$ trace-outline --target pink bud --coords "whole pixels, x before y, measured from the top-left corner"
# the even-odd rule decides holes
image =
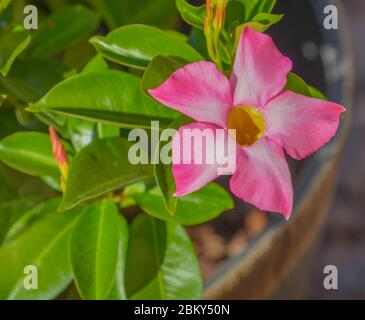
[[[66,179],[67,181],[68,169],[67,153],[62,144],[61,140],[58,136],[55,130],[51,127],[49,127],[50,139],[51,137],[52,150],[55,157],[60,170],[62,176],[61,179],[61,184],[63,191]]]

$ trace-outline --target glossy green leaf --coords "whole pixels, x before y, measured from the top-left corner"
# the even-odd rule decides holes
[[[108,65],[106,61],[99,55],[97,55],[93,58],[92,58],[84,68],[82,72],[87,72],[100,70],[104,70],[108,69]]]
[[[177,198],[173,196],[176,187],[174,179],[171,168],[171,165],[166,165],[159,163],[154,166],[154,172],[157,184],[164,202],[165,207],[170,215],[175,215],[177,206]]]
[[[14,222],[9,230],[6,235],[5,244],[10,241],[17,237],[22,232],[27,230],[31,225],[47,215],[47,214],[56,212],[61,200],[59,197],[55,197],[51,199],[44,202],[42,202],[37,205],[32,207],[29,211],[24,210],[23,214]]]
[[[98,124],[97,125],[98,137],[101,138],[105,138],[118,137],[120,134],[120,129],[117,127],[100,123]]]
[[[97,138],[96,133],[95,123],[84,120],[73,118],[68,118],[67,121],[68,134],[72,143],[72,144],[76,151],[80,151],[83,148],[88,145]]]
[[[0,76],[0,85],[4,86],[7,90],[18,99],[25,102],[33,102],[38,100],[52,88],[56,84],[64,79],[64,74],[70,70],[67,67],[58,61],[49,59],[34,59],[28,60],[16,61],[6,78]]]
[[[86,207],[85,207],[80,218],[75,227],[72,235],[71,244],[71,262],[76,285],[80,294],[83,299],[94,300],[102,300],[108,297],[112,287],[117,268],[120,240],[119,223],[118,210],[114,203],[109,201],[102,201]]]
[[[49,135],[43,133],[33,132],[19,132],[7,137],[0,141],[0,160],[9,166],[24,173],[40,177],[46,176],[59,177],[59,170],[55,159],[53,155]]]
[[[7,75],[14,61],[25,49],[29,45],[31,38],[27,31],[18,31],[0,35],[0,72],[3,76]]]
[[[117,271],[115,277],[111,292],[107,300],[126,300],[127,296],[125,286],[125,271],[129,238],[128,222],[121,214],[118,218],[118,223],[120,238],[119,254],[118,255]]]
[[[172,118],[176,117],[177,113],[172,110],[161,105],[145,94],[141,88],[140,79],[136,76],[124,72],[112,70],[100,70],[76,75],[58,84],[52,89],[38,102],[30,106],[29,111],[51,111],[89,120],[98,121],[117,125],[128,128],[133,127],[145,127],[149,128],[151,125],[151,120],[161,120],[161,127],[169,123]]]
[[[154,173],[157,185],[161,193],[165,206],[165,207],[170,215],[175,215],[176,211],[177,203],[177,198],[173,195],[175,191],[176,187],[174,178],[172,172],[172,164],[164,164],[159,160],[160,156],[164,149],[169,150],[169,148],[171,153],[172,136],[170,136],[168,141],[160,141],[155,157],[157,160],[154,166]],[[173,129],[177,129],[184,125],[186,118],[184,117],[180,117],[171,123],[169,127]]]
[[[307,85],[303,79],[297,75],[293,73],[289,73],[287,77],[287,83],[285,87],[285,90],[288,90],[296,93],[299,94],[307,96],[310,96],[310,92]]]
[[[163,198],[160,191],[157,188],[145,193],[137,193],[133,195],[140,207],[148,214],[162,220],[187,225],[194,225],[203,223],[212,220],[227,210],[233,209],[234,205],[231,197],[228,192],[218,185],[214,183],[212,183],[199,190],[191,194],[177,198],[176,211],[174,215],[172,216],[165,206]]]
[[[74,5],[57,11],[43,21],[40,21],[40,29],[36,32],[34,34],[32,42],[29,48],[29,54],[33,56],[43,56],[57,53],[78,40],[88,36],[99,26],[99,16],[93,11],[81,5]]]
[[[202,29],[204,28],[204,22],[206,10],[205,5],[199,6],[194,6],[190,4],[189,4],[187,0],[176,0],[176,4],[177,8],[180,13],[181,16],[185,22],[197,28]]]
[[[158,300],[199,299],[202,293],[202,284],[197,257],[195,255],[192,243],[182,227],[173,223],[166,223],[145,215],[140,215],[133,222],[130,231],[130,240],[127,259],[126,274],[126,288],[129,299],[138,299],[147,300],[154,299]]]
[[[264,32],[268,30],[271,26],[279,22],[285,16],[283,15],[274,14],[266,13],[259,13],[250,21],[242,24],[237,27],[235,31],[235,47],[237,48],[241,35],[245,28],[248,27],[258,32]]]
[[[326,98],[324,94],[317,89],[307,84],[302,78],[297,75],[293,73],[289,73],[288,76],[288,80],[284,90],[287,90],[292,91],[298,94],[319,99],[322,100],[326,100]]]
[[[178,57],[164,56],[159,55],[154,58],[148,66],[146,70],[142,79],[142,86],[145,91],[159,87],[162,84],[171,76],[171,74],[188,63],[187,61],[183,59]]]
[[[152,60],[154,58],[159,55],[177,56],[191,62],[203,60],[200,54],[197,52],[188,44],[174,35],[151,26],[143,25],[128,25],[114,30],[105,37],[96,36],[90,40],[101,55],[110,60],[130,67],[145,69]]]
[[[312,87],[314,86],[307,85],[311,96],[314,98],[322,100],[327,100],[327,98],[321,91],[316,88]]]
[[[34,114],[37,119],[43,123],[48,127],[52,127],[58,132],[66,139],[70,138],[69,137],[67,130],[67,124],[66,117],[54,113],[48,112],[39,112]]]
[[[276,4],[277,0],[228,0],[231,1],[237,1],[242,3],[245,7],[245,17],[246,21],[249,21],[253,19],[257,14],[262,13],[271,13],[273,10]]]
[[[71,283],[72,277],[72,272],[69,257],[69,248],[70,234],[75,222],[78,218],[78,211],[72,211],[62,214],[53,211],[46,214],[17,236],[0,248],[0,299],[24,299],[28,300],[45,299],[52,299],[56,297]],[[33,266],[37,268],[38,282],[37,290],[27,290],[23,283],[31,282],[24,271],[26,266]]]
[[[99,196],[120,188],[128,184],[144,179],[152,174],[150,166],[146,165],[132,165],[128,158],[128,153],[129,149],[132,144],[121,138],[112,138],[108,139],[97,140],[80,151],[72,162],[70,169],[62,208],[66,210],[73,207],[82,202]]]
[[[257,22],[264,26],[264,30],[262,31],[266,31],[268,28],[281,21],[284,16],[284,15],[275,14],[267,13],[259,13],[254,17],[252,21],[255,22]]]
[[[101,138],[116,137],[120,135],[120,128],[116,126],[100,123],[97,124],[97,129],[98,137]],[[84,73],[86,72],[90,72],[100,70],[106,70],[109,68],[107,63],[100,55],[96,55],[93,59],[91,59],[87,65],[85,67],[82,72]],[[88,123],[90,127],[92,124],[93,126],[92,122],[89,122],[85,120],[76,120],[83,123],[85,123],[86,127]]]

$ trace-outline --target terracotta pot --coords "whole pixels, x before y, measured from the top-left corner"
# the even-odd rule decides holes
[[[339,161],[346,141],[350,123],[350,108],[352,93],[352,61],[351,46],[348,39],[344,11],[339,2],[332,0],[280,0],[278,12],[287,11],[287,18],[280,26],[273,30],[273,36],[280,39],[279,48],[293,59],[296,72],[304,77],[306,81],[324,90],[330,100],[338,102],[346,106],[348,110],[343,116],[341,126],[336,137],[327,146],[304,162],[295,183],[295,194],[294,211],[289,223],[276,216],[270,216],[270,226],[238,256],[229,260],[206,284],[204,299],[251,299],[284,298],[300,298],[307,280],[312,250],[319,241],[319,235],[334,196]],[[325,30],[323,26],[324,7],[329,4],[336,5],[339,12],[340,30]]]

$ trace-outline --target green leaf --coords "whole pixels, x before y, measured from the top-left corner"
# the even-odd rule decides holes
[[[170,74],[189,63],[183,59],[178,57],[164,56],[159,55],[154,58],[148,66],[146,70],[142,79],[142,86],[145,91],[159,87],[162,84],[172,75]]]
[[[141,88],[140,79],[136,76],[124,72],[112,70],[100,70],[98,71],[92,71],[76,75],[58,84],[52,89],[38,102],[30,106],[28,110],[35,112],[40,111],[51,111],[76,117],[89,120],[113,124],[120,126],[129,128],[142,126],[148,128],[151,126],[151,120],[161,120],[161,127],[168,124],[178,113],[156,102],[145,94]]]
[[[277,23],[282,19],[284,15],[280,15],[267,13],[259,13],[250,21],[242,24],[237,27],[235,31],[235,47],[237,48],[241,35],[245,28],[248,27],[258,32],[264,32],[270,28],[273,25]]]
[[[289,73],[288,76],[288,80],[284,90],[287,90],[292,91],[298,94],[322,100],[327,100],[324,94],[317,89],[307,84],[302,78],[297,75],[293,73]]]
[[[177,198],[173,196],[176,187],[174,179],[171,168],[171,165],[168,166],[161,163],[159,163],[154,166],[154,172],[157,184],[162,196],[164,203],[165,207],[170,215],[175,215],[177,206]]]
[[[0,141],[0,161],[15,169],[27,174],[40,177],[46,176],[59,177],[59,170],[55,159],[52,153],[52,149],[49,135],[37,132],[19,132],[7,137]]]
[[[0,76],[0,85],[2,85],[12,94],[18,99],[28,103],[29,102],[33,102],[38,100],[49,90],[56,84],[64,79],[64,75],[69,69],[59,61],[47,59],[34,59],[28,60],[16,61],[6,78]]]
[[[182,227],[173,223],[166,223],[145,215],[140,215],[132,223],[126,270],[126,288],[129,299],[156,300],[165,300],[196,299],[201,298],[202,290],[202,281],[200,276],[199,265],[191,242],[189,238]]]
[[[69,173],[62,208],[64,210],[71,208],[84,201],[91,199],[120,188],[128,184],[142,180],[151,175],[152,175],[150,166],[146,165],[132,165],[128,158],[128,151],[132,144],[121,138],[112,138],[108,139],[97,140],[80,151],[72,162]]]
[[[312,87],[314,86],[307,85],[308,87],[308,89],[310,93],[311,97],[322,100],[327,100],[327,98],[321,91],[316,88]]]
[[[203,29],[204,27],[204,21],[206,12],[206,8],[205,5],[199,6],[194,6],[190,4],[185,0],[176,0],[176,4],[177,8],[180,13],[181,16],[185,22],[199,29]]]
[[[70,234],[75,222],[78,218],[78,211],[72,211],[62,214],[54,212],[52,207],[51,212],[44,212],[44,217],[39,219],[23,232],[0,248],[0,299],[24,299],[28,300],[45,299],[52,299],[56,297],[71,283],[72,277],[72,273],[69,258],[69,246]],[[24,268],[29,265],[37,267],[38,279],[38,286],[37,290],[28,290],[23,286],[27,276],[24,272]]]
[[[118,258],[117,270],[111,292],[107,300],[126,300],[127,296],[125,286],[125,273],[127,254],[129,238],[128,221],[122,216],[118,216],[118,223],[120,238],[120,242]]]
[[[270,27],[275,24],[281,21],[284,16],[283,14],[279,14],[263,13],[259,13],[254,17],[252,21],[255,22],[262,24],[265,28],[264,32],[265,31]]]
[[[303,79],[297,75],[293,73],[289,73],[287,77],[287,83],[285,87],[285,90],[291,91],[301,95],[310,96],[310,92],[307,85]]]
[[[92,58],[84,68],[82,72],[87,72],[100,70],[104,70],[108,69],[108,65],[106,61],[99,55],[97,55],[93,58]]]
[[[76,151],[80,151],[84,147],[89,144],[97,138],[96,127],[99,131],[99,126],[107,128],[111,131],[119,131],[118,127],[101,124],[97,124],[97,125],[93,122],[81,119],[73,118],[68,117],[67,121],[67,125],[70,138],[73,145]],[[84,68],[82,72],[84,73],[96,71],[101,70],[108,70],[108,65],[104,59],[100,55],[96,55],[95,57],[90,60]],[[103,137],[99,135],[100,139]]]
[[[2,242],[9,229],[23,214],[36,205],[50,196],[51,194],[48,188],[38,179],[24,175],[5,166],[0,163],[0,243]]]
[[[52,127],[58,132],[66,139],[70,139],[67,130],[67,124],[66,117],[54,113],[46,112],[39,112],[35,114],[34,114],[37,119],[42,122],[48,127]]]
[[[158,55],[163,55],[176,56],[184,59],[190,62],[198,61],[203,59],[199,53],[187,43],[174,35],[151,26],[143,25],[128,25],[114,30],[105,37],[97,36],[90,39],[91,42],[102,56],[117,63],[130,67],[145,69],[152,60]]]
[[[7,75],[14,61],[25,49],[29,45],[31,38],[27,31],[18,31],[5,34],[0,36],[0,72],[3,76]]]
[[[90,35],[99,25],[99,16],[93,11],[81,5],[74,5],[57,11],[43,21],[40,21],[40,29],[36,32],[34,34],[32,42],[29,48],[29,54],[33,56],[42,56],[55,54],[77,41]]]
[[[67,121],[68,134],[73,146],[77,152],[83,148],[91,143],[96,137],[95,123],[84,120],[73,118],[68,118]]]
[[[22,232],[27,230],[32,224],[36,222],[41,218],[50,213],[56,212],[61,200],[60,198],[56,197],[32,207],[30,210],[26,211],[14,222],[9,230],[6,235],[5,243],[11,241],[15,238]]]
[[[74,229],[71,240],[71,261],[75,282],[81,297],[88,300],[102,300],[108,297],[112,287],[117,268],[120,239],[118,210],[114,203],[109,201],[102,201],[86,207],[83,211],[81,216]]]
[[[257,14],[262,13],[271,13],[273,10],[276,4],[277,0],[229,0],[232,1],[238,1],[244,4],[245,8],[245,17],[246,21],[249,21],[253,19]]]
[[[100,123],[98,124],[97,125],[98,137],[101,138],[105,138],[116,137],[120,136],[120,129],[117,127]]]
[[[177,198],[173,195],[175,191],[176,187],[174,179],[172,172],[172,164],[166,165],[162,163],[159,159],[161,152],[166,148],[171,147],[172,141],[172,137],[170,137],[169,141],[160,141],[155,155],[155,160],[157,156],[156,164],[154,166],[154,173],[157,185],[160,191],[166,208],[170,215],[174,215],[176,212],[177,202]],[[180,127],[185,124],[186,118],[184,117],[180,117],[170,124],[170,128],[176,129]]]
[[[160,191],[156,188],[144,193],[137,193],[133,195],[139,205],[144,211],[152,216],[165,221],[186,225],[194,225],[204,223],[214,219],[227,210],[233,209],[234,205],[231,197],[228,192],[218,185],[214,183],[212,183],[195,192],[185,196],[177,198],[176,211],[173,217],[166,208]]]
[[[256,15],[260,13],[271,13],[273,10],[277,2],[277,0],[256,0],[256,4],[252,13]]]

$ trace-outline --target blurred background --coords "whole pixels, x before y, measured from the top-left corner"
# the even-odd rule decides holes
[[[328,216],[323,241],[316,255],[312,273],[308,298],[319,299],[365,299],[365,186],[365,100],[365,38],[363,34],[365,27],[365,0],[346,0],[342,2],[347,15],[347,20],[350,30],[349,34],[351,38],[353,49],[355,75],[354,96],[352,112],[352,126],[346,147],[343,155],[339,177],[339,182],[335,200]],[[325,290],[322,285],[323,279],[323,266],[331,264],[337,266],[339,274],[339,290]],[[344,22],[340,20],[340,28]]]

